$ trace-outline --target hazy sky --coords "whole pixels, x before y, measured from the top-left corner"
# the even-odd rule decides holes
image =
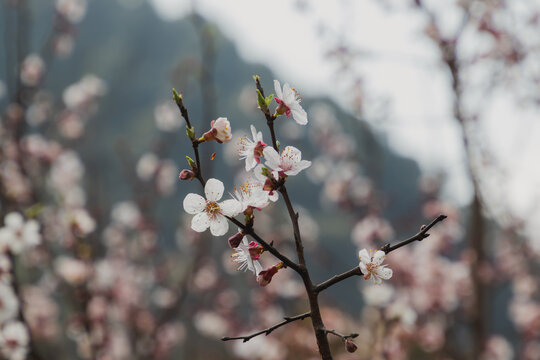
[[[198,12],[219,26],[225,35],[236,44],[240,53],[246,60],[263,63],[272,69],[282,82],[287,81],[304,95],[328,95],[347,109],[350,103],[347,79],[336,77],[338,64],[327,59],[330,44],[347,43],[368,54],[352,64],[364,79],[367,117],[375,119],[380,118],[381,107],[371,106],[371,99],[389,99],[388,105],[384,107],[386,120],[372,120],[372,125],[385,135],[395,150],[417,160],[425,170],[442,171],[450,177],[445,191],[449,198],[461,204],[468,202],[471,193],[469,183],[465,175],[464,156],[459,128],[452,116],[451,105],[450,78],[438,60],[439,52],[422,33],[427,21],[424,17],[406,8],[391,13],[373,0],[307,1],[275,0],[268,2],[249,0],[230,0],[224,1],[198,0],[195,5]],[[484,118],[480,126],[483,133],[482,142],[488,146],[506,174],[511,174],[503,184],[494,176],[491,183],[488,175],[486,186],[499,201],[510,206],[519,214],[535,211],[540,218],[540,209],[533,207],[540,199],[540,169],[538,158],[540,154],[540,115],[538,109],[516,106],[503,91],[496,92],[483,112]],[[191,11],[193,0],[151,0],[157,11],[164,19],[173,20],[180,18]],[[449,6],[445,10],[441,30],[451,32],[460,18],[456,10]],[[464,51],[473,50],[484,44],[472,41]]]

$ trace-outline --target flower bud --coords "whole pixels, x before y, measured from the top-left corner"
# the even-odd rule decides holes
[[[357,350],[357,346],[351,338],[347,338],[345,341],[345,347],[348,353],[353,353]]]
[[[179,177],[179,179],[184,180],[192,180],[194,177],[195,179],[195,174],[192,170],[184,169],[180,172]]]
[[[260,272],[257,276],[257,283],[261,286],[266,286],[271,282],[272,278],[278,271],[280,269],[284,266],[282,262]]]
[[[233,249],[238,247],[244,236],[241,232],[238,232],[238,233],[230,237],[228,240],[230,247],[233,248]]]

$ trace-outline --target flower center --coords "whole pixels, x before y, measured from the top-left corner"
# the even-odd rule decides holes
[[[211,219],[213,219],[217,216],[216,215],[220,213],[220,209],[219,205],[215,202],[211,201],[207,201],[205,209],[205,211]]]

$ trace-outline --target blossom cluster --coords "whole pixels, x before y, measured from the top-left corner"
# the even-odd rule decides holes
[[[13,258],[26,250],[37,246],[41,241],[41,236],[39,232],[39,223],[35,220],[25,220],[21,214],[16,212],[11,212],[6,215],[4,219],[4,226],[0,228],[0,351],[4,357],[10,360],[21,360],[25,359],[28,352],[29,340],[29,333],[26,324],[22,322],[19,313],[19,295],[15,292],[15,288],[12,284]]]
[[[194,216],[191,221],[191,228],[197,232],[203,232],[209,228],[212,236],[224,236],[229,230],[228,219],[243,213],[249,227],[253,226],[255,215],[254,210],[260,211],[278,198],[278,193],[288,177],[297,175],[311,166],[311,161],[303,160],[301,151],[293,146],[287,146],[280,150],[275,138],[270,146],[265,143],[261,132],[251,125],[251,137],[246,136],[239,138],[239,159],[245,161],[245,169],[248,174],[243,185],[236,187],[230,199],[219,202],[223,198],[224,184],[219,179],[211,178],[204,185],[205,198],[197,194],[191,193],[186,196],[183,203],[184,211]],[[234,249],[233,260],[239,264],[239,269],[253,271],[260,286],[268,285],[276,273],[285,265],[281,262],[264,270],[259,261],[262,253],[267,250],[255,241],[249,242],[246,237],[248,229],[238,229],[237,233],[229,238],[229,245]],[[308,124],[307,114],[300,104],[301,99],[295,89],[286,82],[282,88],[278,80],[274,80],[276,96],[271,95],[268,99],[274,99],[277,104],[275,113],[272,120],[283,114],[288,117],[292,116],[299,125]],[[379,250],[372,259],[365,249],[359,252],[361,270],[366,280],[370,278],[378,285],[392,276],[392,271],[382,264],[385,253]],[[194,140],[199,143],[214,140],[221,143],[230,141],[232,137],[230,122],[225,118],[221,117],[211,122],[211,128],[200,139]],[[184,169],[180,174],[181,180],[193,179],[198,170],[194,163],[192,170]]]

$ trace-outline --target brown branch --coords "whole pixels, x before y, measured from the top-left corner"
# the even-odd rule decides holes
[[[298,272],[302,279],[305,287],[309,302],[311,313],[312,325],[315,333],[318,349],[321,356],[322,360],[332,360],[332,356],[330,347],[324,325],[318,301],[318,294],[309,274],[304,257],[304,253],[298,221],[298,214],[295,212],[284,184],[279,185],[278,190],[282,195],[287,207],[288,212],[292,222],[295,241],[295,245],[299,263],[299,270]],[[272,144],[275,150],[278,151],[277,141],[275,137],[274,126],[275,116],[269,116],[269,112],[267,106],[261,108],[267,120],[267,124],[270,130],[272,138]],[[257,89],[264,98],[264,92],[260,83],[260,79],[257,75],[255,78]]]
[[[387,254],[399,248],[409,244],[415,241],[420,241],[431,235],[427,233],[434,225],[442,221],[448,216],[444,215],[440,215],[433,220],[430,224],[426,226],[422,226],[421,231],[413,236],[407,239],[400,242],[393,246],[387,244],[380,249]],[[315,286],[315,291],[318,293],[350,277],[362,275],[361,269],[357,266],[339,275],[336,275],[329,279]]]
[[[421,231],[411,237],[396,244],[392,246],[389,244],[387,244],[380,249],[387,254],[397,249],[415,241],[421,241],[431,235],[427,233],[433,226],[447,218],[447,216],[441,214],[430,223],[429,225],[421,227]]]
[[[286,204],[289,215],[293,226],[293,230],[295,241],[296,252],[298,257],[298,259],[300,266],[305,268],[306,264],[305,260],[303,247],[298,221],[298,214],[299,213],[295,212],[289,197],[285,185],[282,185],[279,190]]]
[[[179,109],[182,116],[185,120],[188,128],[193,132],[193,137],[189,137],[192,143],[192,146],[195,154],[196,162],[196,167],[193,168],[196,178],[202,183],[203,187],[206,183],[202,175],[200,156],[199,154],[198,147],[200,143],[195,134],[195,130],[190,121],[188,112],[186,107],[184,106],[182,93],[178,94],[174,88],[173,91],[173,98]]]
[[[311,312],[307,312],[302,314],[291,317],[284,317],[284,321],[281,322],[268,328],[249,335],[244,336],[232,337],[224,337],[221,339],[222,341],[237,340],[243,340],[243,342],[247,342],[254,337],[264,334],[266,336],[270,334],[273,331],[280,327],[295,321],[304,319],[311,316]]]

